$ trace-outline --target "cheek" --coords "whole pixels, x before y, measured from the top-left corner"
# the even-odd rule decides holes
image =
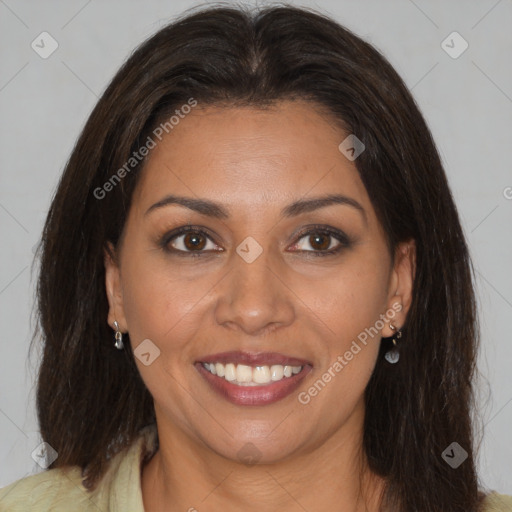
[[[331,397],[336,400],[341,397],[350,401],[350,396],[355,398],[362,393],[374,369],[379,349],[381,336],[380,332],[383,326],[380,315],[385,314],[388,293],[387,286],[389,276],[386,261],[378,260],[369,253],[367,257],[362,251],[340,266],[336,276],[324,281],[323,294],[318,293],[319,288],[310,289],[309,294],[315,305],[314,311],[327,327],[328,336],[324,340],[325,358],[323,358],[317,376],[333,382]]]
[[[147,253],[132,251],[123,263],[123,305],[130,335],[133,341],[150,337],[161,343],[167,337],[173,337],[171,333],[180,329],[184,319],[205,292],[191,285],[190,281],[185,280],[173,269],[171,264],[166,265],[157,260],[152,251]]]
[[[149,388],[152,381],[158,384],[159,377],[170,377],[163,372],[174,374],[180,373],[183,377],[192,368],[191,361],[197,357],[197,348],[192,340],[205,338],[205,333],[198,334],[198,326],[205,325],[205,318],[208,314],[207,309],[211,306],[207,295],[219,280],[219,276],[214,274],[192,278],[174,264],[156,255],[155,251],[133,251],[123,264],[123,305],[132,347],[134,351],[142,341],[148,339],[157,346],[160,352],[158,360],[148,368],[136,361],[141,373]],[[155,370],[160,366],[160,372]]]
[[[186,399],[189,395],[183,392],[182,386],[175,383],[186,383],[194,369],[190,363],[192,348],[188,342],[194,336],[198,321],[197,316],[201,309],[200,301],[208,288],[191,286],[190,281],[175,275],[170,269],[170,265],[164,268],[146,255],[132,253],[123,264],[123,304],[131,342],[135,357],[135,361],[141,376],[156,403],[165,403],[175,416],[183,418],[183,413],[186,409]],[[158,356],[147,365],[137,357],[137,347],[148,338],[157,348]]]
[[[388,294],[387,285],[389,276],[384,261],[377,262],[374,258],[355,253],[348,259],[326,278],[316,282],[315,286],[310,285],[297,294],[310,298],[304,302],[312,305],[314,310],[330,330],[332,335],[346,341],[350,339],[366,328],[373,326],[381,314],[385,312]]]

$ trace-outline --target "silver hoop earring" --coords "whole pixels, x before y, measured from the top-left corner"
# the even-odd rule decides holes
[[[120,330],[117,321],[114,321],[114,326],[116,331],[115,334],[115,341],[114,345],[116,349],[120,350],[124,349],[124,345],[122,340],[123,338],[122,332]]]
[[[391,364],[396,364],[398,361],[400,356],[399,353],[399,348],[396,341],[402,337],[402,332],[399,328],[396,334],[392,341],[394,346],[385,354],[385,359]],[[390,329],[395,330],[396,328],[390,323]]]

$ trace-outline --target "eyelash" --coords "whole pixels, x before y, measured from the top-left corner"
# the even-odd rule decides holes
[[[305,230],[298,234],[296,240],[293,245],[295,245],[303,238],[308,235],[317,234],[330,236],[340,242],[338,246],[327,251],[309,250],[299,250],[298,252],[312,253],[314,257],[321,257],[335,255],[345,248],[350,247],[352,243],[351,239],[343,232],[329,227],[317,225],[308,226]],[[169,248],[170,242],[182,235],[193,233],[199,234],[208,238],[213,242],[212,237],[203,228],[188,225],[177,229],[165,234],[160,240],[158,244],[165,252],[180,256],[201,257],[208,252],[203,250],[199,251],[186,251],[179,249]]]

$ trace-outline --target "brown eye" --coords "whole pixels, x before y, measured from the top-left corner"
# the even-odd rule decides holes
[[[333,238],[329,235],[322,234],[318,235],[310,235],[308,240],[310,244],[314,249],[319,250],[325,250],[329,249],[330,243],[330,238]]]
[[[348,236],[342,232],[332,228],[322,227],[314,227],[299,235],[298,242],[295,243],[293,249],[296,250],[310,253],[315,256],[324,256],[333,255],[339,252],[344,248],[350,247],[351,241]],[[305,240],[305,242],[300,242],[301,240]]]
[[[206,244],[206,238],[202,234],[198,233],[188,233],[184,236],[183,243],[186,248],[190,250],[200,250],[204,248]]]
[[[214,243],[209,235],[201,229],[189,226],[169,233],[163,237],[159,244],[162,248],[168,252],[180,255],[187,255],[200,256],[204,253],[210,252],[217,249],[218,246]]]

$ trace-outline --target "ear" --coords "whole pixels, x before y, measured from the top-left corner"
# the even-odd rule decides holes
[[[110,326],[114,329],[114,321],[117,321],[121,332],[127,332],[127,326],[124,313],[123,298],[119,265],[115,249],[109,241],[104,252],[105,278],[106,292],[109,305],[109,309],[107,321]]]
[[[389,337],[395,334],[397,329],[393,330],[388,327],[390,323],[396,328],[401,328],[405,322],[411,304],[416,270],[416,242],[412,239],[399,244],[395,252],[395,259],[391,276],[388,295],[387,312],[394,312],[394,315],[387,314],[388,321],[382,330],[382,337]]]

